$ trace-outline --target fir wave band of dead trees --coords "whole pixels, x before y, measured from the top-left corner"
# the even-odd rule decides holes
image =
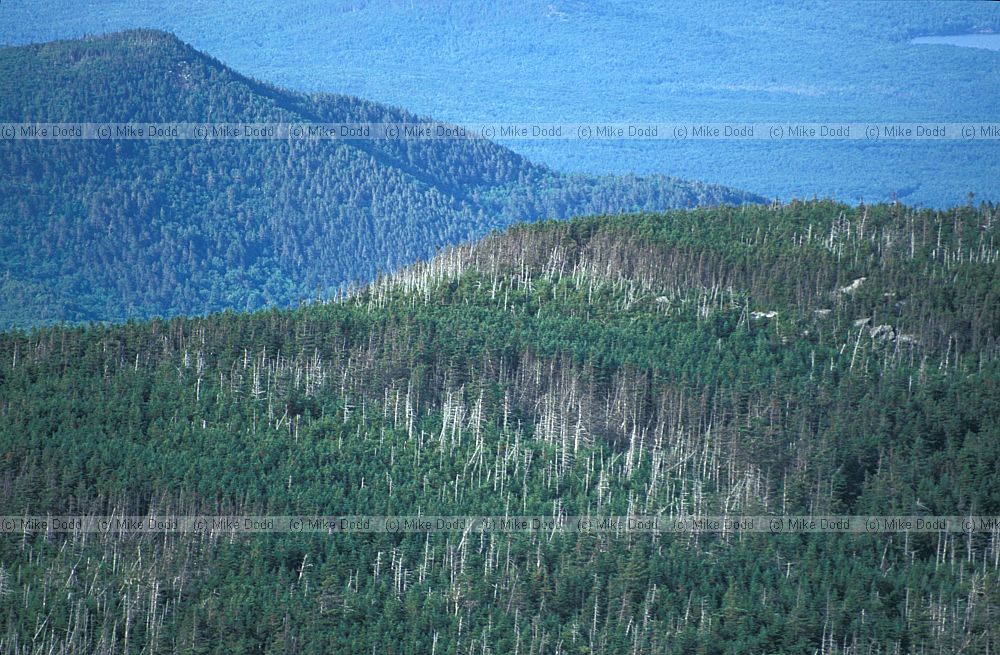
[[[0,337],[0,499],[5,514],[85,513],[578,514],[904,513],[996,514],[998,448],[997,251],[994,207],[922,213],[901,207],[797,203],[781,206],[635,215],[525,226],[456,249],[332,301],[290,311],[6,333]],[[1000,535],[367,535],[238,537],[219,533],[199,536],[16,535],[3,538],[0,595],[3,652],[372,652],[819,652],[830,653],[982,652],[995,649]]]

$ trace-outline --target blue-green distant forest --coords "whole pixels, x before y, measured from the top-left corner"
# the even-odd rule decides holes
[[[54,0],[3,2],[0,44],[13,45],[140,27],[163,28],[248,75],[296,90],[351,94],[450,122],[507,121],[996,121],[1000,83],[1000,52],[940,45],[911,45],[908,40],[919,35],[1000,31],[1000,6],[988,3],[807,3],[759,2],[639,3],[544,0],[511,3],[475,2],[341,2],[234,0],[198,4],[113,1],[83,4]],[[979,199],[1000,200],[1000,143],[906,142],[867,144],[852,142],[702,142],[685,144],[631,141],[580,142],[506,142],[519,153],[562,172],[664,174],[722,184],[780,198],[831,197],[850,202],[899,199],[911,205],[944,207],[964,203],[970,191]]]
[[[487,140],[434,140],[278,141],[43,141],[0,140],[0,328],[64,321],[103,321],[291,305],[336,291],[433,254],[437,248],[475,238],[515,222],[589,214],[762,201],[760,196],[664,177],[562,175]],[[421,120],[403,111],[345,96],[299,94],[254,82],[162,31],[137,30],[93,38],[0,49],[0,121],[338,121],[407,122]]]

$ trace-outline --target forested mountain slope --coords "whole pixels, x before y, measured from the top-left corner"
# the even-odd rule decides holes
[[[987,49],[910,43],[917,35],[1000,34],[1000,13],[994,3],[931,1],[877,4],[847,0],[802,3],[780,0],[632,3],[589,0],[467,0],[462,3],[334,0],[318,12],[315,0],[217,0],[197,6],[108,0],[65,8],[65,0],[5,2],[0,44],[36,43],[141,26],[168,30],[246,74],[301,91],[337,91],[411,109],[416,113],[463,124],[506,121],[576,122],[643,122],[882,123],[996,123],[1000,85],[1000,55]],[[663,173],[753,190],[770,198],[835,197],[851,203],[899,200],[915,206],[948,207],[963,203],[969,191],[979,199],[1000,201],[1000,150],[995,139],[959,140],[731,140],[509,140],[503,145],[557,170],[596,173]]]
[[[486,515],[1000,514],[1000,278],[997,209],[987,205],[937,213],[896,206],[849,206],[823,202],[595,218],[521,226],[454,249],[332,302],[288,310],[0,334],[0,514],[365,514]],[[215,652],[586,653],[986,653],[998,647],[1000,533],[954,534],[394,534],[233,535],[6,535],[0,542],[0,651],[7,653]]]
[[[440,246],[468,239],[519,220],[759,200],[745,193],[662,177],[592,177],[559,175],[486,140],[382,141],[183,140],[85,141],[77,140],[1,141],[0,146],[0,327],[56,321],[105,320],[290,305],[337,288],[430,255]],[[163,32],[135,31],[101,37],[0,50],[0,122],[425,122],[397,109],[342,96],[296,94],[247,79]]]

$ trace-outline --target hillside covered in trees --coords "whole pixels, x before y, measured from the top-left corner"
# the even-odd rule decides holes
[[[58,321],[101,321],[292,305],[428,256],[441,246],[457,243],[521,220],[761,200],[746,193],[663,177],[566,176],[537,165],[487,140],[130,140],[122,141],[56,140],[27,141],[0,139],[0,328]],[[352,97],[293,93],[245,78],[161,31],[132,31],[102,37],[0,49],[0,122],[286,122],[420,122],[430,120]]]
[[[1000,514],[1000,244],[996,206],[936,211],[814,202],[598,217],[520,226],[453,249],[334,300],[289,310],[0,333],[0,514],[354,514],[495,515]],[[953,534],[309,534],[230,535],[223,531],[203,534],[6,534],[0,541],[0,647],[3,653],[732,653],[986,653],[1000,650],[1000,533]]]
[[[315,0],[216,0],[192,10],[187,4],[139,3],[122,0],[74,4],[74,11],[64,11],[66,0],[5,2],[0,45],[35,43],[143,26],[167,30],[245,74],[300,91],[334,91],[407,108],[415,113],[462,124],[497,121],[800,122],[997,122],[996,98],[1000,96],[1000,55],[987,49],[911,43],[919,35],[1000,34],[1000,10],[995,3],[927,0],[879,3],[845,0],[800,3],[784,0],[669,2],[604,2],[588,0],[544,0],[436,2],[333,0],[318,12]],[[962,140],[798,140],[592,140],[499,141],[532,160],[564,172],[667,174],[745,189],[787,201],[816,194],[852,203],[902,201],[914,206],[947,207],[963,203],[969,190],[983,200],[1000,201],[1000,150],[995,139]]]

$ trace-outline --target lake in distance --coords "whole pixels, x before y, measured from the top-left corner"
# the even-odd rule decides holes
[[[1000,51],[1000,34],[984,33],[980,34],[965,34],[916,37],[909,42],[915,44],[950,45],[973,48],[987,49],[996,51]]]

